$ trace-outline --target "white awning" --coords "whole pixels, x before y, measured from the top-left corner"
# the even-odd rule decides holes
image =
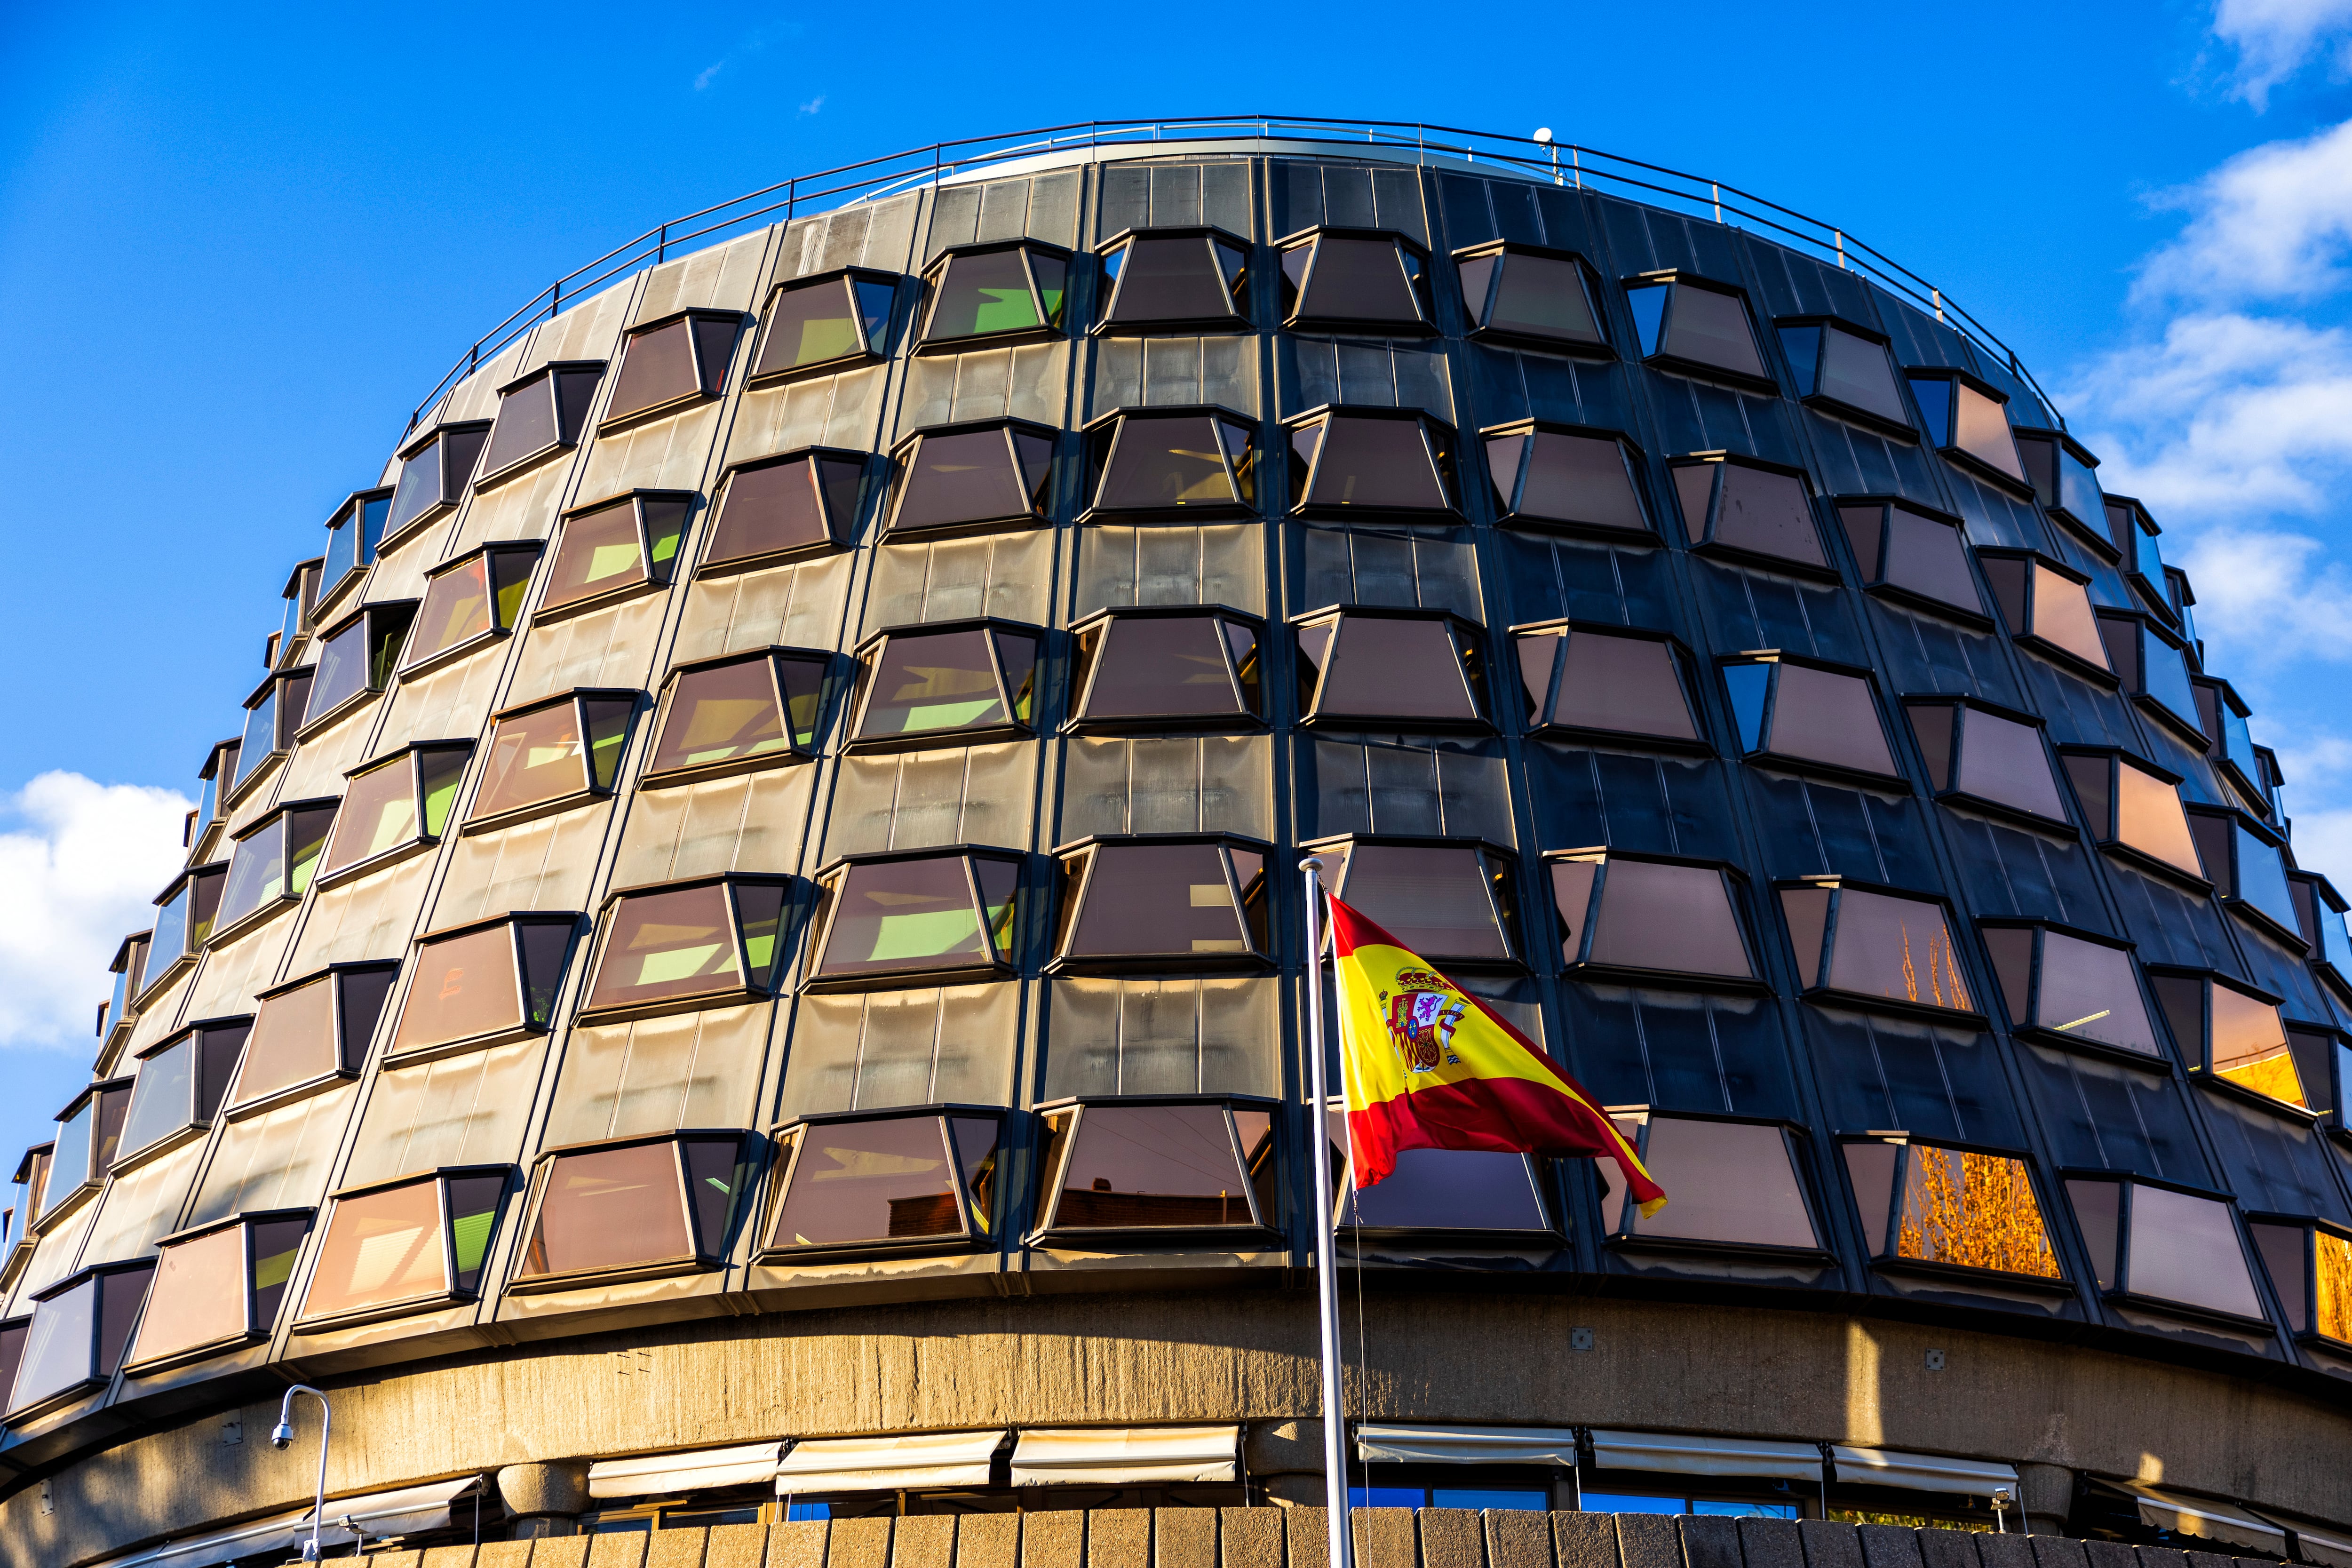
[[[1595,1429],[1591,1434],[1597,1467],[1708,1477],[1755,1477],[1820,1482],[1822,1460],[1816,1444]]]
[[[2141,1521],[2150,1527],[2286,1556],[2285,1532],[2282,1528],[2230,1504],[2164,1491],[2136,1482],[2116,1483],[2135,1500]]]
[[[621,1498],[662,1495],[697,1489],[769,1482],[777,1473],[783,1444],[780,1441],[594,1462],[589,1469],[589,1492],[593,1498]]]
[[[1840,1445],[1831,1449],[1840,1484],[1872,1484],[1958,1495],[1990,1497],[1994,1489],[2008,1488],[2014,1496],[2020,1481],[2013,1465]]]
[[[484,1477],[474,1476],[327,1502],[319,1537],[322,1546],[348,1546],[362,1539],[416,1533],[450,1526],[453,1502],[481,1487]],[[307,1509],[191,1537],[106,1563],[101,1568],[213,1568],[247,1556],[299,1550],[298,1543],[310,1539],[311,1509]]]
[[[2330,1531],[2320,1531],[2284,1518],[2273,1521],[2294,1531],[2297,1556],[2300,1561],[2322,1565],[2326,1568],[2352,1568],[2352,1539]]]
[[[1238,1481],[1239,1426],[1034,1429],[1022,1431],[1012,1459],[1012,1481],[1015,1486],[1062,1484],[1117,1486]]]
[[[933,1433],[857,1438],[803,1440],[795,1443],[775,1469],[775,1489],[779,1497],[823,1492],[984,1487],[990,1483],[990,1460],[1007,1437],[1003,1428],[979,1432]]]
[[[1577,1462],[1574,1433],[1570,1428],[1523,1426],[1430,1426],[1363,1423],[1357,1427],[1357,1453],[1362,1460],[1469,1464],[1553,1465],[1572,1468]]]

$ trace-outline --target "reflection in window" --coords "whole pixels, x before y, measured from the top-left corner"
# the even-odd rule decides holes
[[[311,1222],[308,1209],[242,1215],[171,1237],[160,1244],[149,1304],[124,1360],[130,1367],[153,1369],[198,1354],[266,1338],[271,1331]]]
[[[1645,275],[1627,284],[1627,300],[1634,320],[1642,356],[1668,367],[1706,374],[1723,374],[1766,390],[1778,390],[1759,353],[1743,295],[1732,289],[1669,272]]]
[[[702,661],[675,668],[669,675],[653,753],[644,781],[646,784],[684,783],[748,771],[814,754],[830,656],[815,652],[773,648],[756,653]]]
[[[227,862],[193,868],[175,880],[155,901],[159,910],[145,978],[151,993],[177,970],[178,964],[201,952],[212,933],[228,869]]]
[[[307,651],[303,644],[313,629],[312,615],[317,600],[322,558],[314,558],[294,566],[282,594],[284,605],[280,629],[272,640],[268,663],[275,667],[284,667]]]
[[[604,361],[589,362],[556,362],[499,389],[500,405],[482,459],[478,489],[496,482],[552,455],[576,446],[604,369]]]
[[[2061,824],[2069,822],[2038,725],[1965,701],[1906,700],[1905,709],[1927,766],[1930,785],[1938,795],[2018,812],[2039,820]]]
[[[319,875],[330,878],[407,849],[437,842],[446,828],[454,802],[473,748],[470,741],[415,745],[352,772]]]
[[[193,830],[186,834],[191,849],[203,846],[209,832],[219,824],[222,801],[236,774],[242,738],[234,738],[214,744],[198,775],[201,782],[200,798]]]
[[[2231,909],[2290,948],[2304,942],[2302,924],[2287,877],[2282,842],[2248,816],[2205,807],[2189,813],[2189,821],[2206,874]]]
[[[784,964],[785,879],[737,875],[699,882],[614,894],[603,943],[581,1016],[612,1020],[752,1000],[771,994]]]
[[[1654,1215],[1643,1218],[1612,1164],[1596,1160],[1593,1168],[1603,1184],[1603,1223],[1617,1239],[1819,1250],[1821,1246],[1788,1132],[1778,1124],[1691,1119],[1649,1113],[1635,1125],[1620,1117],[1619,1128],[1636,1142],[1643,1165],[1675,1198]]]
[[[1031,241],[1009,246],[957,248],[943,255],[925,275],[930,299],[921,340],[925,345],[1055,330],[1062,327],[1067,296],[1068,254]]]
[[[1041,1099],[1104,1095],[1276,1094],[1281,1084],[1278,980],[1262,975],[1206,973],[1118,978],[1064,975],[1054,980],[1051,992],[1051,1040]]]
[[[1562,961],[1567,966],[1751,982],[1757,977],[1744,938],[1728,873],[1719,865],[1678,862],[1598,851],[1576,851],[1549,859]]]
[[[344,963],[262,992],[229,1103],[232,1110],[258,1106],[299,1089],[355,1076],[363,1062],[383,1005],[399,969],[394,963]]]
[[[742,318],[735,311],[688,310],[633,330],[626,337],[614,392],[604,416],[604,425],[651,416],[720,395]]]
[[[1450,428],[1419,416],[1331,411],[1289,426],[1289,500],[1293,510],[1352,508],[1377,510],[1421,511],[1454,510],[1458,504]]]
[[[1489,244],[1454,256],[1469,329],[1473,334],[1536,342],[1607,348],[1581,260],[1570,253],[1507,244]]]
[[[483,1047],[548,1027],[577,919],[570,914],[517,914],[435,933],[421,940],[412,963],[413,975],[388,1051],[394,1057]]]
[[[2178,789],[2179,778],[2116,752],[2065,748],[2060,757],[2094,837],[2104,847],[2120,850],[2140,862],[2203,883],[2205,874]]]
[[[2029,484],[2004,407],[2007,398],[1962,372],[1911,370],[1906,373],[1930,442],[1948,457],[2022,488]]]
[[[373,565],[391,512],[394,490],[386,487],[352,493],[328,521],[329,539],[320,573],[318,602],[329,603],[354,574]]]
[[[674,1135],[653,1141],[604,1148],[562,1151],[544,1157],[539,1201],[515,1278],[518,1289],[544,1288],[550,1280],[627,1279],[720,1265],[735,1209],[745,1189],[750,1170],[740,1136]]]
[[[2041,557],[2009,552],[1982,552],[1979,559],[2012,635],[2020,640],[2102,677],[2113,674],[2107,648],[2087,595],[2087,579]]]
[[[1799,396],[1803,402],[1910,437],[1911,427],[1883,337],[1843,321],[1818,321],[1779,323],[1778,335],[1795,377]]]
[[[1221,410],[1171,415],[1119,413],[1090,426],[1087,432],[1088,494],[1095,511],[1133,511],[1243,510],[1255,504],[1255,423]]]
[[[1352,718],[1381,724],[1410,722],[1417,726],[1477,727],[1486,724],[1481,644],[1470,628],[1450,616],[1349,611],[1312,620],[1297,629],[1299,709],[1306,721]]]
[[[362,698],[380,692],[390,680],[400,649],[406,638],[416,606],[413,600],[369,605],[328,630],[319,641],[315,671],[299,722],[306,728],[349,709]]]
[[[1389,335],[1434,331],[1426,260],[1419,247],[1391,233],[1322,231],[1282,247],[1277,279],[1284,326],[1298,330],[1316,331],[1350,326],[1374,329]]]
[[[2219,977],[2199,973],[2160,973],[2150,975],[2150,984],[2186,1059],[2192,1067],[2272,1100],[2307,1109],[2314,1109],[2274,998],[2253,994]],[[2324,1094],[2326,1084],[2324,1068],[2317,1079]]]
[[[666,584],[671,578],[693,498],[690,491],[638,490],[566,512],[546,588],[536,615],[548,618],[551,612],[594,605],[645,586]]]
[[[778,1161],[786,1173],[767,1245],[771,1257],[826,1247],[920,1246],[982,1241],[993,1233],[997,1193],[999,1122],[991,1116],[917,1116],[887,1119],[825,1121],[807,1123],[787,1132]]]
[[[1051,476],[1055,437],[1049,430],[1023,424],[997,423],[981,426],[919,431],[893,454],[902,477],[885,533],[893,537],[1015,526],[1034,526],[1047,521],[1051,510]]]
[[[1987,924],[1979,927],[2013,1026],[2035,1029],[2155,1057],[2161,1055],[2140,993],[2128,948],[2039,925]]]
[[[1547,629],[1513,633],[1526,703],[1524,714],[1530,727],[1705,744],[1683,683],[1683,665],[1675,644],[1667,637],[1560,623]]]
[[[415,1180],[336,1195],[297,1321],[314,1323],[373,1315],[470,1298],[477,1290],[509,1179],[505,1167],[447,1170]]]
[[[2206,754],[2219,766],[2226,782],[2246,797],[2260,815],[2271,816],[2270,794],[2265,786],[2266,775],[2249,730],[2250,708],[2226,681],[2200,677],[2192,682],[2202,730],[2208,741]]]
[[[101,1081],[89,1086],[56,1117],[58,1127],[40,1212],[43,1218],[63,1205],[67,1200],[101,1182],[111,1169],[134,1080],[125,1078]]]
[[[1864,889],[1832,879],[1810,879],[1805,885],[1780,888],[1780,900],[1805,991],[1822,990],[1901,1005],[1973,1014],[1980,1010],[1960,969],[1942,902]]]
[[[1064,961],[1262,959],[1269,953],[1266,858],[1263,849],[1227,841],[1097,843],[1064,856],[1060,863],[1061,901],[1056,953]]]
[[[1432,960],[1515,962],[1520,957],[1517,936],[1517,908],[1508,858],[1483,845],[1411,843],[1349,839],[1344,843],[1345,862],[1333,884],[1333,892],[1420,955]]]
[[[2142,616],[2102,609],[2096,612],[2096,626],[2111,668],[2122,682],[2123,689],[2159,718],[2168,720],[2185,737],[2200,742],[2205,737],[2182,647]]]
[[[115,1374],[155,1267],[153,1258],[85,1269],[32,1297],[32,1320],[18,1360],[13,1388],[5,1402],[5,1413],[12,1417],[93,1389]]]
[[[827,448],[809,448],[731,468],[725,478],[702,571],[723,567],[732,571],[846,547],[855,533],[866,456]]]
[[[1898,500],[1840,500],[1837,512],[1867,586],[1937,611],[1957,610],[1970,620],[1989,620],[1970,567],[1965,540],[1958,519],[1932,514]]]
[[[1496,427],[1482,433],[1499,520],[1514,526],[1562,526],[1647,535],[1654,533],[1641,500],[1635,456],[1618,435],[1527,423]]]
[[[1248,314],[1247,243],[1218,229],[1150,229],[1121,235],[1103,247],[1098,264],[1104,279],[1101,321],[1106,330],[1117,331],[1182,325],[1204,327],[1240,323]]]
[[[1012,966],[1021,863],[1008,855],[933,855],[846,861],[822,878],[826,908],[820,914],[824,935],[814,975],[821,980],[1003,971]]]
[[[491,428],[489,421],[439,426],[400,452],[402,466],[384,532],[386,538],[398,539],[414,527],[446,514],[459,504]]]
[[[238,835],[218,910],[216,929],[229,929],[266,908],[286,908],[301,899],[317,869],[337,812],[338,803],[331,799],[282,806]]]
[[[152,932],[139,932],[123,940],[109,967],[114,978],[111,996],[104,1010],[99,1035],[103,1039],[124,1026],[133,1015],[132,1002],[144,989],[143,973],[148,960]]]
[[[888,327],[898,279],[888,273],[853,268],[794,279],[779,285],[771,296],[762,339],[751,374],[753,384],[855,360],[882,358],[888,353]]]
[[[1866,676],[1795,660],[1784,655],[1724,663],[1722,671],[1744,753],[1753,758],[1893,780],[1901,776],[1888,747]]]
[[[1335,1224],[1344,1243],[1361,1230],[1382,1236],[1413,1233],[1512,1232],[1538,1233],[1549,1241],[1554,1229],[1542,1196],[1540,1180],[1531,1161],[1524,1154],[1433,1149],[1398,1150],[1393,1176],[1368,1189],[1356,1189],[1344,1117],[1335,1110],[1327,1119],[1335,1178]],[[1489,1242],[1507,1244],[1510,1238],[1497,1236]]]
[[[230,794],[242,794],[277,761],[290,752],[296,742],[296,732],[306,710],[314,673],[310,667],[282,672],[267,679],[245,702],[247,715],[235,765],[236,773]]]
[[[2108,505],[2094,471],[2098,460],[2061,431],[2016,431],[2016,443],[2028,477],[2044,510],[2096,544],[2122,549],[2126,572],[2134,570],[2129,542],[2113,532],[2116,509]],[[2150,592],[2163,598],[2163,574],[2158,564]]]
[[[1831,571],[1814,521],[1808,483],[1799,470],[1762,465],[1759,461],[1719,457],[1678,462],[1670,470],[1692,544],[1785,568],[1791,564],[1825,574]]]
[[[2257,1321],[2263,1320],[2228,1202],[2136,1181],[2070,1179],[2064,1184],[2103,1291]]]
[[[2248,1228],[2283,1305],[2289,1327],[2298,1334],[2310,1333],[2344,1344],[2352,1343],[2352,1240],[2325,1224],[2296,1226],[2251,1221]]]
[[[118,1163],[184,1138],[209,1126],[227,1090],[253,1022],[249,1016],[201,1022],[142,1052],[118,1142]]]
[[[1073,716],[1082,721],[1194,719],[1204,721],[1255,719],[1263,715],[1258,630],[1241,619],[1199,614],[1157,615],[1111,612],[1076,628]]]
[[[858,650],[866,668],[854,738],[863,742],[1024,729],[1034,724],[1038,638],[1034,631],[995,622],[979,622],[946,627],[885,632]]]
[[[1271,1111],[1255,1106],[1207,1103],[1151,1104],[1088,1103],[1045,1112],[1046,1144],[1040,1163],[1039,1232],[1046,1236],[1089,1231],[1188,1231],[1268,1227],[1276,1222],[1276,1163]]]
[[[635,692],[582,690],[495,715],[482,781],[467,815],[468,827],[562,807],[612,792],[637,698]]]
[[[1844,1143],[1844,1160],[1873,1257],[2058,1280],[2062,1274],[2025,1161],[2016,1156],[1947,1147],[1914,1141],[1874,1141]]]
[[[402,662],[402,674],[409,675],[493,637],[505,636],[515,625],[541,547],[535,543],[520,546],[488,546],[432,571]]]

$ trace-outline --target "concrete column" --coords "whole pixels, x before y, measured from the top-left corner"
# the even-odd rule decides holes
[[[514,1523],[512,1534],[515,1539],[535,1539],[575,1534],[578,1518],[592,1508],[587,1484],[589,1463],[583,1459],[521,1464],[502,1468],[496,1476],[499,1495]]]
[[[1244,1468],[1251,1479],[1261,1487],[1268,1501],[1278,1506],[1320,1507],[1326,1500],[1321,1422],[1316,1418],[1249,1423],[1244,1433]]]
[[[2075,1474],[2067,1467],[2027,1461],[2017,1466],[2020,1477],[2019,1501],[2027,1532],[2033,1534],[2063,1534],[2072,1506],[2075,1487]]]

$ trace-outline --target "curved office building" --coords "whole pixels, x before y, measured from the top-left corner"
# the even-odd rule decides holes
[[[1630,1564],[1642,1513],[1893,1522],[2352,1563],[2352,1205],[2345,900],[2294,857],[2275,762],[2194,634],[2190,584],[2011,355],[1909,274],[1764,203],[1603,181],[1588,153],[1249,126],[1152,140],[1087,137],[819,200],[803,184],[697,241],[663,240],[478,350],[319,530],[287,526],[283,623],[250,691],[223,690],[184,869],[120,953],[89,1082],[21,1166],[0,1300],[0,1559],[38,1564],[281,1563],[314,1483],[316,1404],[282,1453],[264,1439],[291,1382],[328,1393],[330,1552],[484,1544],[481,1563],[793,1562],[829,1529],[838,1564],[933,1563],[950,1536],[970,1563],[1177,1563],[1208,1529],[1234,1563],[1321,1489],[1311,1228],[1339,1224],[1357,1483],[1377,1505],[1516,1510],[1619,1515]],[[1351,902],[1552,1052],[1633,1134],[1673,1202],[1646,1219],[1593,1162],[1423,1152],[1331,1216],[1311,1212],[1301,853]]]

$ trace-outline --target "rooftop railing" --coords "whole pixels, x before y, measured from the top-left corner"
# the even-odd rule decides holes
[[[2063,426],[2053,402],[2007,344],[1936,286],[1844,230],[1734,185],[1585,146],[1413,121],[1255,115],[1079,122],[931,144],[787,179],[658,225],[553,281],[471,345],[411,414],[412,429],[454,384],[531,327],[620,277],[667,259],[670,251],[717,240],[762,224],[891,195],[1016,161],[1082,149],[1141,147],[1160,142],[1248,141],[1375,147],[1392,156],[1409,150],[1416,162],[1454,160],[1489,164],[1555,184],[1638,194],[1636,199],[1727,224],[1751,226],[1780,242],[1867,277],[1956,329],[2027,383]]]

